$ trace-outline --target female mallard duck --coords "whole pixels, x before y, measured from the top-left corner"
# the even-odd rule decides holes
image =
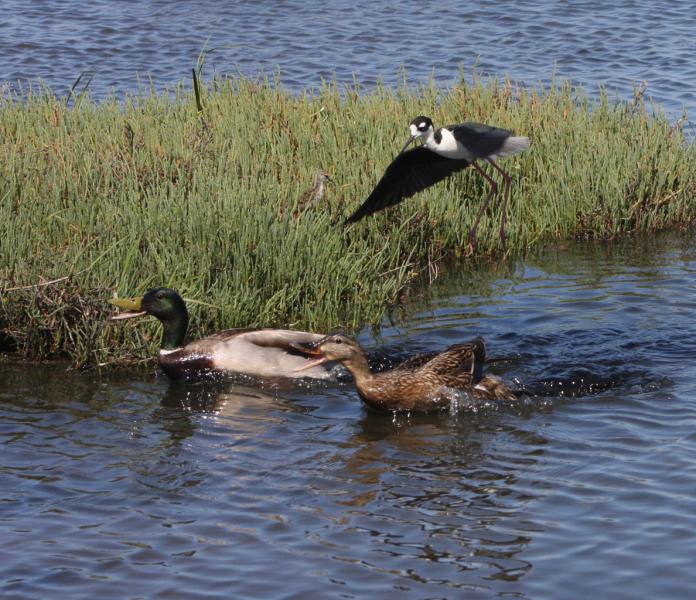
[[[500,379],[492,375],[482,376],[482,368],[485,361],[485,347],[482,339],[478,338],[469,343],[452,345],[438,355],[431,354],[413,357],[390,370],[378,373],[371,372],[362,349],[356,340],[341,335],[331,335],[311,344],[303,344],[302,349],[318,358],[297,369],[313,368],[327,361],[335,361],[343,364],[352,374],[358,392],[363,401],[372,408],[393,411],[426,411],[447,407],[451,402],[451,396],[447,396],[448,388],[462,390],[475,399],[516,400],[515,394],[503,384]]]
[[[227,330],[184,344],[189,318],[185,302],[177,292],[171,289],[162,287],[150,289],[144,296],[130,299],[110,299],[110,303],[124,311],[111,318],[117,320],[149,315],[155,316],[164,325],[161,346],[158,355],[158,362],[165,374],[174,379],[213,374],[240,373],[263,377],[309,377],[319,379],[334,379],[332,373],[323,366],[307,366],[308,360],[297,348],[323,339],[324,335],[300,331],[268,329],[235,329]],[[305,366],[301,374],[296,369]]]

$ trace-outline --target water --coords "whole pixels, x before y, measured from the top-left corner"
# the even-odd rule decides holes
[[[265,389],[231,384],[174,384],[151,374],[95,374],[66,372],[63,366],[0,363],[0,539],[0,591],[3,598],[436,598],[688,598],[693,594],[696,472],[696,292],[696,246],[691,238],[665,237],[608,244],[572,244],[541,249],[525,260],[443,272],[430,290],[394,315],[378,340],[364,331],[362,343],[392,353],[438,348],[483,333],[502,377],[539,394],[519,410],[395,417],[367,412],[349,385]]]
[[[592,94],[603,84],[623,97],[631,97],[633,85],[647,80],[649,93],[673,115],[680,116],[682,107],[696,109],[696,17],[691,0],[656,3],[639,0],[611,2],[563,0],[504,0],[473,3],[443,0],[435,5],[416,1],[387,2],[331,0],[318,4],[301,1],[254,0],[224,3],[207,0],[133,0],[125,3],[108,0],[5,0],[0,30],[0,81],[41,80],[63,94],[82,72],[94,76],[89,89],[99,98],[112,91],[118,95],[154,84],[156,90],[186,80],[203,47],[208,49],[206,74],[273,73],[279,68],[285,85],[294,90],[318,85],[323,77],[372,85],[380,78],[390,84],[399,80],[402,66],[413,81],[423,81],[433,74],[444,86],[457,80],[461,64],[469,71],[475,63],[483,73],[508,74],[515,80],[532,85],[548,82],[552,74],[584,84]]]
[[[696,249],[692,238],[665,237],[608,244],[570,244],[542,249],[523,260],[443,272],[425,295],[393,314],[377,339],[363,331],[361,342],[395,355],[434,349],[483,333],[499,375],[530,393],[519,410],[391,416],[366,412],[349,385],[262,388],[235,384],[177,385],[148,373],[72,373],[60,365],[0,362],[0,595],[4,598],[491,598],[687,598],[693,595],[696,516],[696,328],[694,324]],[[552,74],[581,83],[592,93],[602,84],[628,98],[634,84],[646,79],[649,93],[675,117],[696,100],[696,17],[691,3],[520,1],[461,3],[326,1],[317,13],[316,3],[263,1],[224,3],[204,1],[6,0],[0,24],[0,81],[17,90],[19,80],[42,80],[62,94],[83,71],[96,98],[133,92],[151,83],[159,91],[187,78],[206,44],[206,76],[281,72],[283,83],[295,91],[334,76],[340,81],[396,83],[403,66],[413,82],[433,75],[443,86],[458,80],[460,64],[529,84],[547,83]]]

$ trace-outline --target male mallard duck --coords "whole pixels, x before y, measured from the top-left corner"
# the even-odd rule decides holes
[[[302,349],[308,353],[320,357],[297,369],[313,368],[327,361],[335,361],[343,364],[351,372],[360,397],[370,407],[385,410],[427,411],[444,407],[451,403],[451,397],[446,396],[447,388],[463,390],[475,399],[516,400],[515,394],[505,386],[499,378],[491,375],[482,376],[482,368],[485,361],[485,347],[482,339],[478,338],[469,343],[452,345],[437,355],[428,354],[411,358],[388,371],[371,373],[363,351],[357,341],[342,335],[330,335],[316,342],[302,345]]]
[[[125,311],[111,318],[117,320],[152,315],[159,319],[163,326],[161,346],[158,355],[158,362],[163,371],[173,379],[189,376],[234,372],[263,377],[309,377],[319,379],[333,379],[331,372],[324,367],[307,365],[308,360],[297,348],[323,339],[324,335],[300,331],[269,329],[235,329],[227,330],[184,344],[189,318],[185,302],[177,292],[168,288],[159,287],[148,290],[144,296],[130,299],[110,299],[110,303]],[[300,373],[296,370],[302,366],[307,368]]]

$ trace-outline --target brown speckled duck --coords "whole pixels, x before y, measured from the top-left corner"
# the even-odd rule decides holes
[[[303,350],[319,358],[298,368],[298,370],[313,368],[328,361],[341,362],[351,373],[360,396],[367,405],[375,409],[391,411],[429,411],[448,407],[452,401],[451,390],[462,390],[475,399],[516,400],[516,396],[498,377],[491,375],[482,376],[482,368],[485,361],[485,347],[482,338],[477,338],[473,342],[453,345],[437,355],[428,354],[411,358],[388,371],[371,373],[362,348],[354,339],[341,335],[330,335],[316,342],[301,345]]]
[[[320,341],[325,335],[299,331],[271,329],[235,329],[227,330],[184,344],[189,318],[185,302],[177,292],[168,288],[159,287],[148,290],[144,296],[128,299],[111,299],[110,303],[124,311],[112,317],[115,321],[149,315],[155,316],[163,325],[161,347],[158,353],[158,362],[165,374],[174,379],[213,374],[242,373],[259,377],[285,377],[289,378],[308,377],[318,379],[334,379],[332,373],[324,366],[308,366],[309,360],[296,348]],[[298,367],[306,367],[299,373]]]

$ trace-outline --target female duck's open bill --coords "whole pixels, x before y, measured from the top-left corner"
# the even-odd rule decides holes
[[[307,361],[304,365],[302,365],[293,369],[293,372],[300,372],[322,364],[328,361],[328,358],[325,356],[320,356],[319,358],[312,360]]]
[[[303,343],[290,343],[291,346],[303,354],[309,356],[316,356],[316,359],[307,361],[305,364],[295,368],[292,372],[300,372],[322,364],[330,360],[325,356],[324,356],[319,348],[327,340],[329,336],[327,336],[315,342]]]

